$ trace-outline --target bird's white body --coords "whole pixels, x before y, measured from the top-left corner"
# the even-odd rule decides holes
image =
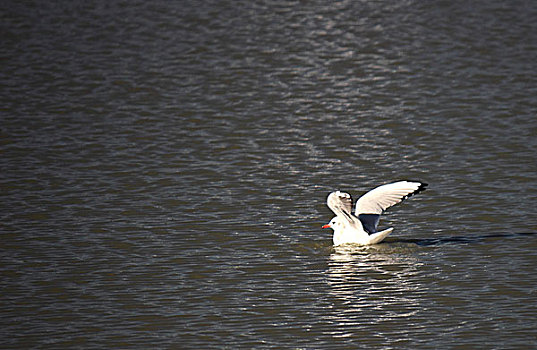
[[[337,191],[330,194],[327,199],[327,206],[337,215],[328,223],[322,227],[334,229],[333,240],[334,245],[351,244],[368,245],[380,243],[393,231],[393,227],[381,231],[377,231],[378,222],[383,211],[392,206],[419,192],[425,190],[427,184],[419,182],[403,181],[397,182],[380,186],[368,192],[357,200],[355,210],[355,214],[352,213],[352,199],[349,193]]]
[[[334,229],[333,240],[334,245],[350,244],[365,245],[370,245],[379,243],[385,239],[393,230],[393,228],[389,228],[379,232],[369,235],[365,230],[361,229],[347,228],[338,230]]]

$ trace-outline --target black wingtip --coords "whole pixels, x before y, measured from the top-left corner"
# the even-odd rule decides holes
[[[424,182],[418,181],[416,181],[420,183],[420,185],[416,191],[413,193],[418,193],[426,190],[428,185],[429,184]]]
[[[422,182],[423,181],[411,180],[403,180],[409,182],[418,183],[420,184],[417,189],[413,192],[403,197],[403,200],[405,200],[414,195],[424,191],[427,189],[428,183]]]

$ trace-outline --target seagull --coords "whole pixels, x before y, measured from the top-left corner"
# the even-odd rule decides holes
[[[322,226],[322,228],[330,228],[334,230],[333,241],[334,245],[338,245],[347,244],[370,245],[379,243],[383,240],[393,231],[393,227],[381,231],[377,231],[377,227],[382,213],[387,209],[399,203],[413,195],[425,190],[428,185],[427,183],[415,181],[399,181],[393,183],[382,185],[373,189],[365,194],[356,201],[355,214],[352,213],[353,200],[350,194],[345,192],[337,191],[330,193],[327,198],[327,206],[333,211],[336,216],[327,224]]]

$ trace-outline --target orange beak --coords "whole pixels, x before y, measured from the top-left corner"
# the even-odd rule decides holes
[[[326,224],[322,226],[322,229],[331,228],[330,224]]]

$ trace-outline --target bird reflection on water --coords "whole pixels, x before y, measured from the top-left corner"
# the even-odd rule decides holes
[[[409,318],[419,312],[422,307],[419,295],[423,293],[425,288],[421,285],[417,276],[420,272],[421,263],[415,253],[419,248],[415,246],[405,245],[381,244],[372,246],[341,246],[335,247],[329,258],[328,265],[327,281],[330,286],[330,294],[334,299],[334,303],[341,312],[337,312],[332,315],[331,320],[335,326],[334,335],[338,333],[338,328],[342,333],[338,336],[348,336],[352,333],[364,331],[368,332],[369,327],[375,327],[377,332],[384,326],[388,327],[392,320],[403,318]]]

